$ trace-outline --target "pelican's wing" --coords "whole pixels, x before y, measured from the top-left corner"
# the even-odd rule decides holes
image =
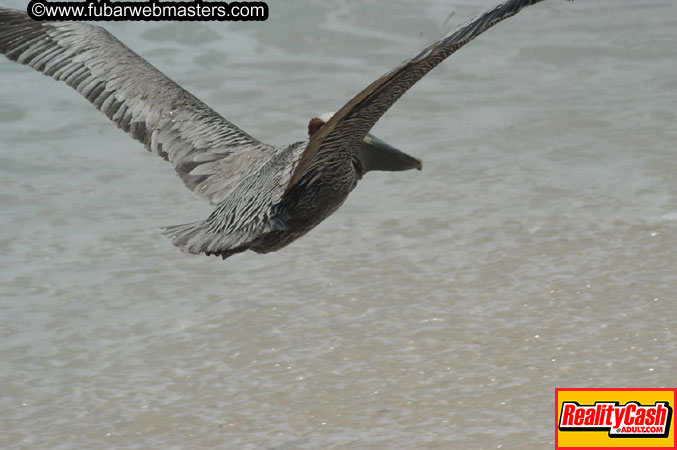
[[[101,27],[75,22],[40,22],[32,20],[25,12],[0,7],[0,52],[9,59],[29,66],[69,85],[85,97],[123,130],[144,144],[146,148],[170,161],[186,186],[215,205],[223,200],[244,176],[274,151],[272,147],[258,141],[228,121],[163,74]]]
[[[360,143],[369,131],[386,111],[411,87],[438,64],[464,45],[497,23],[518,13],[522,8],[537,3],[543,0],[508,0],[459,27],[439,40],[434,42],[375,81],[359,93],[345,105],[320,129],[312,137],[291,179],[287,189],[291,188],[301,177],[307,169],[310,163],[321,165],[324,159],[349,158],[352,150]]]

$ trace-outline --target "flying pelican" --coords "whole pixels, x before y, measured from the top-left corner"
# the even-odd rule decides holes
[[[468,22],[423,49],[366,87],[335,113],[313,118],[308,127],[309,140],[276,147],[260,142],[224,118],[131,50],[100,26],[73,22],[40,22],[32,20],[22,11],[0,8],[0,52],[10,60],[25,64],[74,88],[123,130],[171,163],[184,184],[198,196],[217,206],[207,219],[183,225],[166,227],[163,232],[176,246],[189,253],[226,257],[248,250],[263,253],[279,250],[306,233],[339,208],[364,174],[372,170],[395,171],[422,168],[421,161],[394,148],[368,133],[381,116],[413,85],[448,56],[495,24],[542,0],[508,0]]]

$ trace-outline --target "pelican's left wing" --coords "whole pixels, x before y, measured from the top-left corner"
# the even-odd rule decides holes
[[[9,59],[29,66],[74,88],[123,130],[145,145],[147,149],[170,161],[185,185],[197,195],[207,199],[213,204],[219,204],[249,174],[256,171],[275,152],[275,148],[257,140],[227,120],[169,78],[101,27],[79,22],[35,22],[23,11],[0,7],[0,52]]]
[[[359,93],[345,105],[320,129],[312,137],[291,179],[287,189],[291,188],[301,177],[307,169],[311,162],[321,164],[323,159],[350,158],[352,149],[358,146],[369,131],[386,111],[411,87],[438,64],[464,45],[497,23],[518,13],[523,8],[543,0],[509,0],[484,13],[433,43],[381,77]]]

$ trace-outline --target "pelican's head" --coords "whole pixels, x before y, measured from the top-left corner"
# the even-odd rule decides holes
[[[367,134],[364,138],[361,144],[354,153],[353,159],[360,176],[364,175],[366,172],[374,170],[387,171],[400,171],[412,169],[422,170],[422,161],[407,154],[393,147],[371,134]],[[309,121],[308,130],[309,137],[312,137],[325,123],[329,121],[334,114],[332,111],[313,118]]]
[[[333,112],[327,112],[311,119],[308,126],[308,132],[310,138],[327,122],[332,118],[335,113]]]

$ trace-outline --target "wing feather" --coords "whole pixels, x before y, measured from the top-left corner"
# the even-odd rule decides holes
[[[0,51],[9,59],[29,66],[69,85],[75,89],[123,130],[145,145],[147,149],[170,161],[184,184],[198,196],[206,198],[214,205],[222,201],[243,178],[274,153],[273,147],[258,141],[224,118],[163,74],[101,27],[75,22],[38,22],[30,19],[25,12],[0,7]]]
[[[432,43],[416,54],[382,76],[360,92],[345,105],[317,132],[313,135],[298,164],[287,188],[288,191],[299,180],[311,164],[323,165],[323,159],[349,158],[351,150],[356,147],[380,118],[403,94],[432,69],[457,50],[494,25],[516,14],[523,8],[544,0],[508,0],[462,25],[442,38]]]

